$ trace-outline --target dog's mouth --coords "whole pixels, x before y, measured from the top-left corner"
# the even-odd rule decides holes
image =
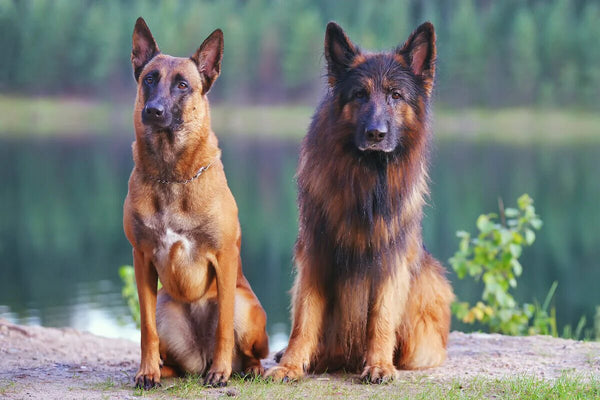
[[[393,150],[394,149],[386,149],[388,148],[379,143],[366,143],[364,144],[360,144],[357,146],[360,151],[365,152],[389,152]]]
[[[142,121],[145,126],[154,130],[160,131],[170,127],[173,119],[169,116],[157,117],[149,116],[142,112]]]
[[[361,143],[356,143],[356,147],[360,152],[367,153],[390,153],[395,151],[400,145],[400,143],[396,143],[394,146],[392,143],[382,142],[377,143],[365,141]]]
[[[404,136],[398,132],[390,132],[386,137],[381,140],[368,140],[363,133],[354,135],[354,146],[359,152],[365,154],[382,153],[387,154],[392,153],[396,153],[404,147]]]
[[[364,129],[358,129],[354,136],[354,145],[356,149],[362,153],[376,153],[374,152],[389,153],[394,152],[400,144],[402,138],[394,132],[388,131],[386,136],[377,138],[369,137],[369,134],[364,131]]]

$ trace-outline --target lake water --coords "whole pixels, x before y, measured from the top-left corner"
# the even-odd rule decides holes
[[[132,263],[131,249],[122,231],[122,205],[131,168],[130,134],[123,134],[122,139],[93,137],[62,139],[0,139],[0,317],[21,323],[49,326],[69,326],[112,337],[139,338],[120,293],[121,285],[117,271],[121,265]],[[480,213],[496,211],[499,196],[508,207],[514,205],[518,196],[526,192],[532,196],[544,224],[533,247],[525,250],[522,259],[524,271],[515,294],[519,301],[542,300],[554,280],[559,282],[554,302],[559,324],[575,324],[585,314],[591,328],[596,305],[600,305],[600,145],[537,145],[514,147],[492,143],[456,141],[436,141],[432,157],[430,206],[425,210],[424,235],[427,248],[446,264],[457,247],[456,230],[475,230],[475,219]],[[264,138],[256,139],[228,136],[220,141],[228,180],[238,203],[243,234],[242,255],[244,271],[267,312],[269,328],[275,349],[284,344],[289,327],[289,291],[293,279],[292,250],[297,231],[296,189],[294,180],[298,142]],[[482,289],[471,283],[457,282],[454,274],[449,274],[460,299],[475,300]]]

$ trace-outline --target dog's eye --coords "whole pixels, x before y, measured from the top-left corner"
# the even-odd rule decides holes
[[[366,91],[363,89],[362,89],[355,92],[354,93],[354,97],[357,99],[362,99],[366,97],[367,95]]]
[[[402,97],[401,93],[397,91],[393,91],[392,94],[392,99],[397,100],[401,99]]]
[[[177,86],[177,88],[183,90],[188,88],[188,84],[186,82],[182,81],[180,81]]]
[[[154,78],[151,76],[146,76],[144,80],[146,84],[150,85],[154,83]]]

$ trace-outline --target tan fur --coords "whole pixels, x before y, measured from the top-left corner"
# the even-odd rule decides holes
[[[160,353],[163,357],[165,364],[176,367],[179,371],[195,373],[201,375],[205,374],[210,366],[214,345],[218,311],[217,312],[218,300],[216,294],[216,287],[213,286],[201,299],[190,303],[184,303],[176,301],[162,288],[158,295],[157,314],[157,328],[160,339]],[[266,315],[257,305],[255,295],[243,285],[236,288],[234,315],[235,346],[233,352],[232,371],[259,375],[262,371],[260,360],[268,355],[268,345],[266,336],[262,335],[266,324]],[[256,342],[257,338],[263,342]]]
[[[292,290],[292,312],[293,324],[288,347],[278,366],[269,370],[270,376],[293,379],[301,377],[309,366],[317,349],[322,332],[322,322],[325,311],[325,297],[315,277],[310,276],[310,270],[300,267],[303,260],[303,250],[300,246],[296,252],[297,265],[299,266],[295,284]]]
[[[140,77],[134,112],[135,140],[133,147],[134,168],[130,177],[128,194],[124,206],[124,231],[132,246],[141,313],[141,365],[136,377],[136,385],[147,388],[159,383],[161,375],[159,354],[163,355],[166,375],[184,372],[207,373],[205,382],[209,384],[225,384],[232,371],[262,373],[260,359],[268,354],[268,340],[265,329],[266,315],[242,272],[240,256],[241,234],[236,203],[229,189],[221,161],[217,138],[211,128],[209,107],[205,92],[208,78],[203,78],[201,68],[191,59],[158,54],[148,60],[141,71],[142,78],[148,71],[159,71],[161,85],[170,85],[176,75],[185,77],[192,91],[182,106],[182,123],[170,138],[165,132],[156,132],[142,122],[144,94]],[[144,61],[139,54],[147,54],[146,49],[153,39],[141,40],[152,36],[143,21],[137,20],[132,59],[135,70]],[[193,176],[199,168],[211,163],[210,167],[197,179],[187,184],[155,182],[154,177],[172,181],[184,180]],[[163,285],[157,299],[157,282],[159,278]],[[222,34],[216,31],[207,40]]]

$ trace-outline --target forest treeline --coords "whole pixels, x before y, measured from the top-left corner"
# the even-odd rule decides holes
[[[531,105],[600,108],[600,3],[596,0],[538,0],[516,1],[470,0],[440,1],[400,0],[383,1],[352,0],[342,1],[294,0],[193,0],[171,1],[143,0],[0,0],[0,92],[21,94],[53,94],[112,95],[131,92],[133,82],[129,58],[133,25],[139,15],[146,19],[160,47],[170,54],[185,56],[191,54],[211,31],[218,27],[225,31],[225,52],[222,75],[211,96],[215,100],[240,103],[251,102],[276,103],[313,101],[321,89],[324,63],[322,50],[325,25],[330,20],[335,20],[343,26],[353,40],[368,49],[390,49],[404,41],[413,29],[426,19],[434,22],[438,36],[438,62],[437,101],[449,106],[510,106]]]

